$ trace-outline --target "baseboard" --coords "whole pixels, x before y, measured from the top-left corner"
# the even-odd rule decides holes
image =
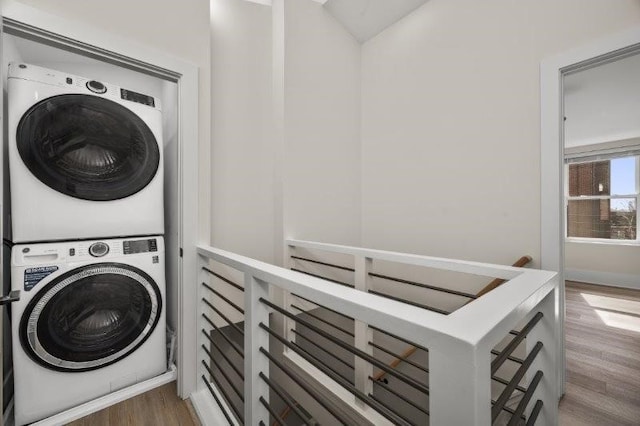
[[[202,425],[207,426],[217,426],[226,424],[230,424],[222,411],[222,409],[211,395],[208,389],[205,388],[193,393],[190,397],[190,400],[195,411]],[[224,399],[218,392],[214,384],[210,384],[212,388],[221,402],[226,405],[224,408],[230,413],[231,412]],[[234,426],[239,426],[234,416],[231,415],[232,422],[234,422]]]
[[[607,286],[627,288],[640,290],[640,275],[632,274],[613,273],[609,272],[585,270],[566,268],[565,271],[565,279],[567,280]]]
[[[175,365],[171,365],[170,369],[166,372],[160,375],[104,396],[65,411],[32,424],[32,426],[46,426],[63,425],[128,399],[176,380],[177,372]]]

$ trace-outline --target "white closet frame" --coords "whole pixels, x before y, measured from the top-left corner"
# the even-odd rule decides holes
[[[177,365],[178,394],[183,398],[188,398],[196,388],[197,375],[196,316],[197,291],[196,246],[199,242],[198,223],[198,69],[196,65],[137,43],[120,36],[96,29],[83,23],[64,19],[11,0],[3,0],[1,10],[3,27],[24,35],[36,40],[108,62],[116,65],[150,74],[176,83],[178,87],[178,142],[179,206],[176,212],[179,217],[179,248],[175,252],[183,252],[179,261],[179,297]],[[0,109],[3,103],[2,95],[0,91]]]

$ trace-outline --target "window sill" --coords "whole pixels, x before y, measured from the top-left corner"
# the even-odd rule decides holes
[[[599,245],[626,246],[640,246],[640,241],[636,240],[614,240],[598,239],[586,238],[566,237],[564,241],[567,243],[590,244]]]

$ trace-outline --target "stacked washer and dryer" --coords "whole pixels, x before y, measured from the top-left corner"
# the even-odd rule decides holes
[[[12,291],[19,290],[22,298],[11,306],[12,328],[15,418],[17,425],[23,425],[52,415],[166,371],[164,224],[163,199],[162,117],[158,100],[150,96],[102,82],[26,64],[10,64],[8,76],[8,144],[11,198],[12,240]]]

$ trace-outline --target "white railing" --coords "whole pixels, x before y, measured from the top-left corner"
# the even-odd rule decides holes
[[[532,383],[538,370],[537,387],[530,397],[533,402],[522,409],[528,418],[535,406],[538,424],[557,424],[558,391],[554,378],[558,372],[559,312],[558,280],[556,273],[534,270],[304,241],[288,240],[288,248],[316,250],[353,257],[354,289],[208,246],[199,246],[201,282],[208,280],[208,273],[202,267],[211,268],[212,263],[237,271],[244,276],[244,407],[241,420],[236,418],[215,383],[209,382],[211,371],[206,368],[206,336],[200,332],[202,374],[198,392],[191,398],[204,424],[238,423],[243,420],[246,425],[269,424],[270,414],[267,407],[270,393],[264,378],[271,378],[269,360],[261,350],[269,351],[269,334],[261,325],[269,325],[270,310],[263,300],[287,308],[290,299],[279,294],[293,294],[354,319],[354,348],[371,355],[370,338],[372,326],[428,349],[429,388],[429,424],[434,425],[490,425],[492,418],[492,351],[514,328],[534,318],[540,321],[528,333],[523,344],[532,360],[523,379],[513,385]],[[500,287],[446,315],[368,293],[371,286],[371,267],[374,261],[384,261],[509,280]],[[346,393],[322,372],[310,366],[288,348],[275,357],[298,363],[302,371],[312,372],[316,381],[326,387],[326,393],[342,399],[365,419],[374,424],[393,424],[388,416],[382,416],[351,393]],[[371,393],[372,366],[356,357],[354,386],[364,395]],[[296,326],[288,320],[281,334],[291,341],[296,339],[286,332]],[[201,329],[210,328],[201,317]],[[215,403],[212,393],[219,402]]]

